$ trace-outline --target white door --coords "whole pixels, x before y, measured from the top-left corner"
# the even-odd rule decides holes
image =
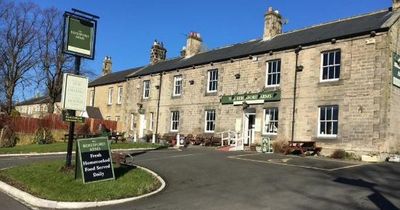
[[[256,115],[255,113],[246,113],[244,114],[243,125],[244,126],[243,130],[244,144],[247,145],[251,144],[253,143],[255,127]]]
[[[139,132],[138,136],[139,138],[143,138],[145,133],[146,125],[146,121],[145,114],[140,114],[139,117]]]

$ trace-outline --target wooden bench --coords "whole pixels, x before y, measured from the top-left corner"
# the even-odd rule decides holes
[[[322,149],[322,147],[317,147],[315,141],[289,141],[288,147],[286,148],[285,153],[286,154],[290,154],[296,152],[300,153],[300,155],[305,155],[311,153],[310,155],[315,155],[315,154],[319,155]]]

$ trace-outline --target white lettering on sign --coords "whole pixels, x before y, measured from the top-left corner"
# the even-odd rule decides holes
[[[104,177],[104,172],[94,172],[93,175],[93,177]]]

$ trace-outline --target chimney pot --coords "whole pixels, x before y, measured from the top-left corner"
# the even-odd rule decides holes
[[[269,7],[267,13],[265,14],[264,31],[263,40],[269,40],[282,33],[282,23],[283,25],[282,17],[279,12],[278,10],[273,10],[273,8],[271,7]]]

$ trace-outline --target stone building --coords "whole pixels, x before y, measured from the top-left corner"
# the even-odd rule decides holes
[[[116,72],[112,73],[112,61],[111,57],[106,56],[103,62],[102,76],[89,83],[88,92],[87,106],[92,107],[98,107],[101,111],[102,117],[106,120],[110,120],[117,121],[117,131],[124,131],[126,126],[125,125],[125,116],[126,114],[123,110],[123,105],[125,100],[126,80],[126,76],[136,71],[141,68],[135,68]]]
[[[275,140],[314,140],[326,150],[338,148],[362,153],[375,152],[392,152],[400,150],[400,119],[395,113],[400,107],[400,88],[393,84],[392,79],[393,60],[399,50],[399,0],[394,0],[392,8],[364,15],[353,17],[289,32],[282,33],[282,15],[277,11],[270,8],[265,13],[264,38],[204,52],[202,45],[203,40],[198,33],[190,33],[187,38],[187,42],[180,57],[166,60],[166,49],[157,42],[152,46],[150,65],[103,76],[89,85],[96,96],[91,101],[102,110],[104,116],[120,117],[126,131],[139,137],[153,133],[162,134],[169,133],[218,135],[226,131],[236,131],[243,135],[245,144],[260,143],[262,136],[268,136]],[[110,104],[110,89],[113,98],[118,87],[123,88],[121,105]],[[103,94],[97,97],[99,90]]]

